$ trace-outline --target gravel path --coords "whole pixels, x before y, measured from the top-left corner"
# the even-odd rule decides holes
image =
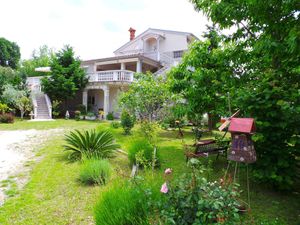
[[[25,161],[37,159],[35,156],[35,151],[39,149],[44,142],[51,137],[62,133],[62,129],[40,130],[35,130],[34,129],[30,130],[2,131],[0,131],[0,205],[3,204],[5,197],[5,189],[8,187],[3,187],[1,184],[2,181],[15,176],[14,181],[20,186],[25,184],[28,176],[21,176],[19,179],[17,176],[20,172],[28,172],[28,168],[25,168]]]

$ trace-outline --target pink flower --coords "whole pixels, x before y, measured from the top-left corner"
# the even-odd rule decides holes
[[[167,168],[164,173],[167,175],[167,174],[171,174],[172,173],[172,169],[171,168]]]
[[[165,182],[162,186],[160,192],[165,193],[165,195],[168,191],[167,183]]]

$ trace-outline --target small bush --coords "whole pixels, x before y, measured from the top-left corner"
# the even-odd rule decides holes
[[[9,112],[10,108],[6,105],[8,104],[2,103],[0,103],[0,114],[3,114]]]
[[[64,146],[65,150],[72,152],[69,157],[74,160],[78,159],[80,160],[84,158],[90,159],[95,158],[101,159],[104,158],[109,158],[114,157],[114,153],[120,146],[116,144],[113,136],[111,132],[107,131],[97,131],[93,130],[85,131],[80,131],[76,130],[69,132],[71,133],[65,136],[65,141],[67,142]]]
[[[111,165],[107,160],[88,159],[90,160],[84,160],[82,165],[81,167],[79,180],[83,183],[86,184],[97,184],[102,185],[106,184],[109,180],[110,179],[112,170]]]
[[[239,203],[237,199],[239,198],[239,193],[237,190],[237,185],[233,184],[227,184],[223,181],[219,182],[210,182],[204,178],[203,174],[205,170],[198,160],[192,158],[188,165],[192,168],[192,173],[184,174],[181,178],[174,182],[172,182],[165,174],[166,182],[162,187],[161,192],[165,193],[165,198],[161,205],[163,207],[160,209],[162,221],[162,224],[180,224],[184,225],[195,224],[240,224],[238,211]]]
[[[121,115],[121,124],[123,128],[126,135],[130,134],[131,129],[134,127],[135,119],[135,117],[131,115],[125,110],[124,110]]]
[[[6,113],[4,114],[0,114],[0,122],[3,123],[13,123],[14,121],[14,116],[10,113]]]
[[[110,126],[115,129],[119,128],[121,126],[120,122],[119,122],[113,121],[115,122],[111,122]]]
[[[128,152],[128,158],[130,162],[130,166],[131,165],[138,163],[141,166],[151,166],[154,160],[155,160],[155,164],[157,167],[159,163],[158,154],[156,154],[156,158],[154,159],[153,156],[154,148],[147,140],[143,139],[136,139],[138,140],[134,140],[129,147]]]
[[[109,112],[106,117],[107,120],[114,120],[114,117],[113,112]]]
[[[76,110],[75,113],[75,120],[79,121],[80,119],[81,112],[78,110]]]
[[[76,110],[80,111],[82,115],[86,115],[87,111],[86,106],[82,104],[80,104],[76,106]]]
[[[134,187],[127,183],[122,185],[116,185],[111,188],[107,191],[103,193],[95,208],[95,217],[96,225],[149,225],[148,217],[151,212],[149,209],[147,202],[148,202],[147,195],[138,188]]]
[[[61,101],[55,100],[52,102],[52,114],[54,118],[58,118],[58,117],[60,114],[60,109]]]

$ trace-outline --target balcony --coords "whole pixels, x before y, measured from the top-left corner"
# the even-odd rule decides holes
[[[107,71],[101,71],[93,73],[88,74],[89,78],[89,82],[132,82],[133,80],[133,76],[134,72],[126,70],[109,70]]]

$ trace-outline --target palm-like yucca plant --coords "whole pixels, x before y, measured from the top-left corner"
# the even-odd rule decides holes
[[[68,156],[72,159],[78,159],[89,158],[87,159],[96,158],[109,158],[114,157],[114,153],[120,146],[116,144],[113,136],[111,132],[107,131],[97,131],[93,130],[83,131],[76,130],[69,133],[71,134],[65,135],[65,139],[67,143],[64,146],[65,150],[73,152]]]

